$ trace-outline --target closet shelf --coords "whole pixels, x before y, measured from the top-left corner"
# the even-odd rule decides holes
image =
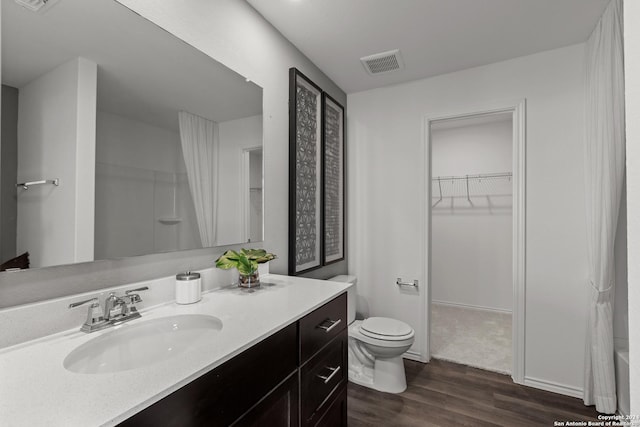
[[[460,192],[462,197],[466,197],[467,201],[473,206],[471,199],[470,185],[470,181],[472,181],[474,188],[484,180],[489,181],[507,179],[510,181],[513,176],[511,172],[505,172],[503,173],[497,173],[479,174],[459,176],[436,176],[432,177],[432,185],[437,184],[437,194],[438,200],[432,204],[432,208],[438,205],[443,199],[443,197],[453,197]],[[452,184],[452,194],[448,195],[443,195],[443,184]],[[463,189],[458,188],[457,182],[460,182],[459,186],[463,186]],[[434,197],[436,197],[436,193],[434,191]]]
[[[459,176],[437,176],[432,178],[432,181],[444,181],[457,180],[480,179],[503,178],[512,178],[512,172],[506,172],[504,173],[482,174],[469,175]]]

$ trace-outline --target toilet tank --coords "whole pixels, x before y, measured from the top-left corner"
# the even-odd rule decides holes
[[[356,297],[357,293],[356,291],[357,277],[349,275],[340,275],[332,277],[328,280],[332,281],[353,284],[347,291],[347,318],[348,324],[350,324],[355,320],[356,314]]]

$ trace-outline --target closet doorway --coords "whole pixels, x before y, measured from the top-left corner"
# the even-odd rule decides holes
[[[425,306],[428,333],[427,350],[430,357],[511,375],[516,383],[523,383],[524,377],[524,102],[511,107],[426,119],[427,166],[427,230],[426,234],[428,291]]]

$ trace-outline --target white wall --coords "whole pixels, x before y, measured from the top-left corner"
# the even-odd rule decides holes
[[[75,193],[75,232],[74,241],[75,251],[74,262],[92,261],[94,257],[95,191],[96,124],[97,116],[96,108],[97,104],[97,64],[86,59],[78,58],[77,126],[76,133],[75,172],[76,176]],[[61,165],[68,165],[70,160],[61,158]]]
[[[219,166],[218,205],[218,213],[216,239],[217,245],[223,245],[236,244],[243,241],[244,231],[244,223],[243,198],[245,194],[242,186],[246,184],[243,180],[243,149],[262,146],[262,131],[263,115],[222,122],[219,123],[219,138],[220,142],[218,168]]]
[[[512,183],[508,178],[478,180],[473,178],[469,183],[470,203],[466,196],[466,180],[432,182],[432,205],[438,201],[442,192],[443,199],[432,208],[432,301],[443,303],[504,311],[511,311],[513,295],[512,263]],[[507,120],[435,130],[432,126],[431,139],[432,176],[458,176],[512,172],[512,120]]]
[[[624,38],[625,72],[627,182],[627,202],[628,222],[627,229],[628,251],[628,299],[629,309],[630,353],[630,385],[631,397],[630,414],[640,415],[640,333],[640,310],[636,309],[640,306],[640,254],[640,28],[637,24],[640,20],[640,1],[624,1]]]
[[[423,179],[423,118],[468,112],[497,105],[512,104],[524,98],[527,102],[526,145],[527,164],[526,187],[526,331],[525,378],[530,383],[575,395],[581,394],[585,333],[587,290],[587,264],[584,205],[583,136],[584,80],[584,45],[581,44],[410,83],[353,94],[348,97],[348,152],[350,228],[349,272],[359,277],[359,289],[372,314],[389,314],[406,321],[416,329],[416,348],[426,334],[414,302],[425,294],[403,294],[394,287],[394,277],[419,278],[424,284],[421,267],[427,261],[419,258],[422,247],[421,183]]]
[[[186,176],[186,171],[180,144],[180,137],[177,131],[162,128],[108,112],[99,111],[97,123],[96,174],[96,198],[95,253],[96,259],[113,258],[200,247],[194,208]],[[177,223],[159,222],[160,218],[180,217],[182,221]]]
[[[93,260],[93,252],[95,133],[95,117],[97,70],[96,64],[83,58],[77,58],[59,66],[19,89],[18,142],[18,182],[59,178],[60,186],[42,185],[18,192],[17,252],[30,251],[31,268]]]

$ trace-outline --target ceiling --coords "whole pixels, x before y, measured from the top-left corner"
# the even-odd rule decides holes
[[[216,121],[223,121],[262,114],[262,89],[203,53],[113,0],[64,0],[43,8],[44,12],[34,13],[18,5],[13,0],[2,0],[2,83],[18,88],[67,61],[80,56],[98,63],[98,91],[97,100],[99,109],[172,130],[178,130],[178,111],[183,110]]]
[[[332,0],[246,0],[343,90],[350,93],[411,81],[531,54],[586,41],[610,0]],[[370,76],[366,72],[359,58],[400,48],[405,66],[403,70]]]

